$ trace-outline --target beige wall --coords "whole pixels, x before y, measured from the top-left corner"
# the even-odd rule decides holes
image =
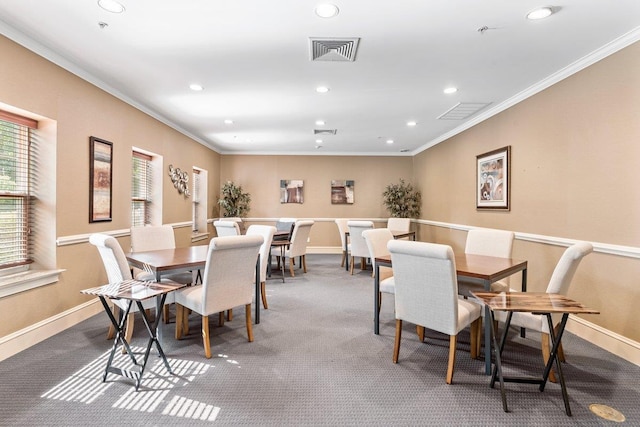
[[[12,59],[0,61],[0,103],[7,104],[57,121],[56,234],[56,238],[87,234],[95,232],[128,229],[130,225],[131,152],[133,145],[164,156],[164,170],[170,164],[188,170],[194,165],[209,171],[209,206],[213,206],[219,187],[220,158],[218,154],[88,83],[1,36],[0,51],[3,58]],[[105,283],[106,276],[96,250],[87,243],[56,247],[57,267],[65,270],[59,282],[32,290],[0,298],[0,337],[24,328],[74,307],[91,298],[80,294],[79,290]],[[113,222],[88,223],[89,173],[89,136],[96,136],[114,143],[113,171]],[[167,174],[163,172],[163,223],[187,222],[191,220],[191,199],[184,199],[173,187]],[[185,246],[190,243],[190,227],[176,229],[177,244]],[[126,248],[129,243],[129,238],[121,238],[120,243]]]
[[[448,223],[497,228],[558,238],[584,240],[606,244],[638,247],[640,243],[640,195],[637,185],[640,181],[640,43],[636,43],[457,136],[422,153],[415,157],[415,183],[423,192],[423,218]],[[635,341],[640,341],[640,329],[634,319],[640,296],[640,259],[595,253],[584,259],[569,294],[590,306],[602,310],[600,315],[584,316],[587,320]],[[475,207],[475,169],[476,155],[509,145],[512,151],[511,212],[478,212]],[[564,248],[519,240],[514,247],[514,256],[529,260],[529,289],[543,291],[553,268]],[[452,244],[455,249],[463,249],[466,233],[445,228],[423,226],[420,231],[423,239]]]
[[[411,181],[412,161],[411,157],[297,156],[258,156],[224,155],[221,161],[221,183],[230,180],[242,186],[244,191],[249,192],[252,198],[249,217],[258,218],[272,218],[287,217],[320,219],[312,228],[310,236],[310,245],[316,247],[340,247],[340,241],[333,218],[385,218],[389,216],[382,203],[382,194],[387,184],[396,183],[400,178]],[[304,180],[304,204],[280,204],[279,184],[281,179]],[[332,205],[330,197],[331,180],[354,180],[354,205]]]

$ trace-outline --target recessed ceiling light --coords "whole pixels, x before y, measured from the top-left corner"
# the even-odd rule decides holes
[[[192,84],[188,87],[192,90],[195,91],[202,91],[204,89],[203,86],[202,86],[198,84]]]
[[[533,10],[527,13],[526,18],[532,20],[537,20],[546,18],[553,14],[553,7],[549,6],[544,6],[546,7],[541,7]]]
[[[386,143],[389,144],[393,144],[394,142],[394,140],[393,139],[390,139],[386,140]]]
[[[315,142],[319,144],[323,143],[323,140],[321,139],[316,139]]]
[[[412,127],[416,126],[417,124],[417,122],[415,121],[408,121],[407,124],[407,126]]]
[[[314,123],[317,125],[321,126],[325,125],[325,121],[323,120],[318,120]]]
[[[125,9],[123,5],[114,0],[98,0],[98,5],[105,10],[109,12],[116,13],[122,13]]]
[[[446,94],[451,94],[456,93],[458,89],[455,87],[447,87],[449,88],[445,88],[443,92]]]
[[[319,93],[327,93],[329,90],[329,88],[325,86],[320,86],[316,88],[316,91]]]
[[[229,119],[225,119],[224,122],[225,124],[230,125],[234,123],[233,120]]]
[[[319,17],[326,18],[330,18],[336,16],[339,12],[339,11],[338,7],[332,4],[320,4],[316,7],[315,12]]]

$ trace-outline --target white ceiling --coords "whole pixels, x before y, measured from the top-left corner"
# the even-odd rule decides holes
[[[525,20],[526,12],[549,3],[536,0],[395,0],[335,0],[340,15],[330,19],[320,18],[313,11],[320,1],[296,0],[120,0],[127,10],[119,15],[102,10],[94,0],[0,0],[0,33],[1,33],[221,153],[411,155],[442,141],[499,112],[588,65],[640,39],[640,0],[565,0],[552,4],[557,13],[542,21]],[[361,38],[355,62],[311,62],[310,37]],[[439,116],[459,103],[491,103],[465,120],[438,120]],[[337,135],[323,135],[318,145],[313,129],[337,129]],[[460,88],[454,95],[445,95],[442,90],[450,85]],[[198,93],[188,89],[191,83],[200,83],[205,89]],[[318,85],[329,86],[328,94],[315,93]],[[314,125],[319,118],[327,121],[325,126]],[[418,123],[414,128],[405,125],[410,119]],[[224,123],[225,118],[235,121],[231,126]]]

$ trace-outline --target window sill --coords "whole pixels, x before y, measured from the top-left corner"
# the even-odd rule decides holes
[[[191,237],[191,242],[193,243],[209,239],[209,233],[193,233]]]
[[[5,276],[0,277],[0,298],[4,297],[35,288],[57,282],[59,279],[59,274],[66,270],[34,270],[32,271],[26,271]]]

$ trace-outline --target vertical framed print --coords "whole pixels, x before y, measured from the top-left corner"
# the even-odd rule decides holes
[[[477,156],[476,169],[476,206],[478,210],[510,210],[510,165],[511,159],[510,146],[506,146]]]
[[[90,136],[90,145],[89,210],[89,222],[112,221],[112,167],[113,145],[111,142],[96,137]]]

